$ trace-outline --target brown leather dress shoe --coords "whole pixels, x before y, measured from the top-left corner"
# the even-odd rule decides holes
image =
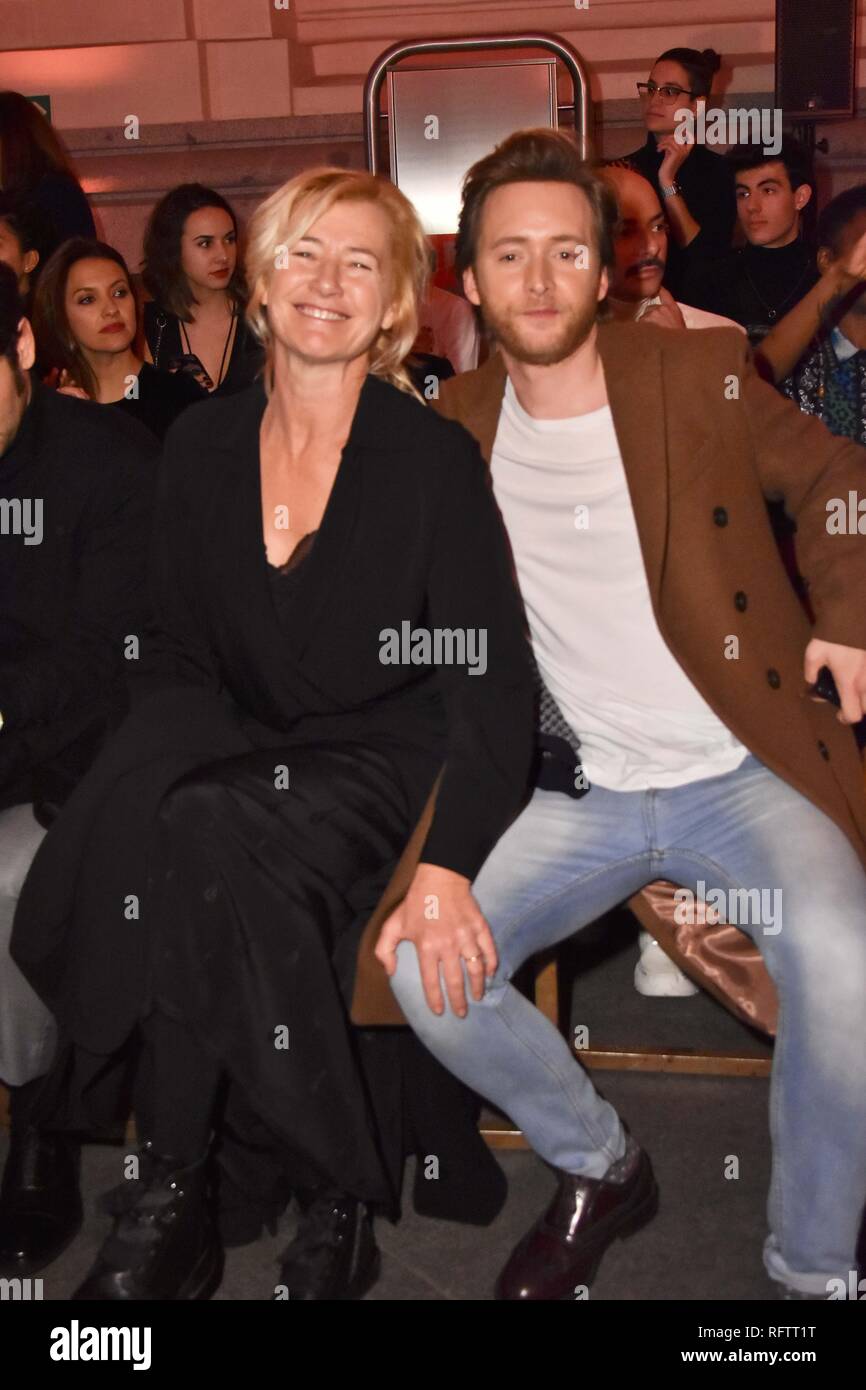
[[[626,1154],[599,1180],[558,1170],[559,1186],[552,1203],[515,1248],[496,1282],[495,1297],[500,1300],[543,1301],[572,1300],[581,1286],[588,1288],[597,1273],[603,1254],[615,1238],[628,1236],[652,1219],[658,1207],[658,1193],[649,1158],[629,1136]],[[622,1178],[619,1182],[611,1180],[614,1175]]]

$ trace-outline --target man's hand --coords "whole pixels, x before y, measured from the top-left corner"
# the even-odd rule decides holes
[[[663,285],[659,291],[660,304],[651,304],[641,316],[640,322],[649,322],[658,326],[682,329],[686,328],[686,324],[678,303]]]
[[[658,180],[660,185],[669,185],[676,181],[676,175],[684,162],[691,152],[694,146],[694,141],[679,142],[673,132],[660,138],[657,142],[657,149],[663,153],[663,157],[658,173]]]
[[[423,863],[418,866],[406,897],[384,923],[374,953],[391,976],[396,968],[396,948],[401,940],[411,940],[416,947],[427,1003],[434,1013],[443,1014],[444,1006],[440,977],[440,966],[452,1011],[461,1018],[467,1013],[463,969],[468,972],[473,998],[478,1001],[483,997],[485,976],[494,974],[498,961],[492,934],[472,895],[469,879],[445,868]]]
[[[840,709],[836,717],[841,723],[850,725],[858,722],[866,712],[866,651],[813,638],[807,645],[804,662],[804,674],[806,682],[811,686],[817,680],[820,669],[826,665],[832,672],[840,698]]]

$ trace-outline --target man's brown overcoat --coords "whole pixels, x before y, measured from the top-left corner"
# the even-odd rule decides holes
[[[866,650],[866,536],[834,533],[827,525],[836,501],[866,488],[866,455],[860,446],[835,436],[757,377],[744,336],[733,329],[707,329],[698,334],[629,323],[601,323],[597,336],[609,400],[633,506],[656,619],[667,646],[707,702],[747,749],[834,820],[866,863],[866,798],[860,761],[850,729],[837,722],[832,706],[810,700],[803,674],[803,654],[811,636]],[[773,1032],[775,1020],[773,989],[756,949],[734,928],[709,929],[675,925],[669,891],[654,885],[630,904],[685,969],[742,1016]],[[489,463],[496,434],[506,377],[503,359],[495,354],[482,368],[445,382],[437,408],[473,433]],[[401,1019],[383,971],[372,955],[379,926],[408,887],[423,837],[417,835],[403,857],[362,942],[353,1012],[358,1022],[395,1022]],[[817,621],[812,630],[780,561],[766,512],[764,499],[781,499],[798,526],[797,555]]]

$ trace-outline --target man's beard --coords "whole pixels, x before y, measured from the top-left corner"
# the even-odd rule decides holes
[[[594,301],[576,311],[564,311],[565,317],[555,338],[543,347],[531,348],[529,337],[521,334],[511,316],[499,315],[487,304],[482,304],[482,310],[486,323],[501,347],[516,360],[529,365],[553,365],[567,358],[587,339],[598,317],[598,305]]]

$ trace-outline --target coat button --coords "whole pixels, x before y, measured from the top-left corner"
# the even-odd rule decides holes
[[[823,741],[819,740],[817,745],[821,756],[825,760],[830,760],[830,752],[826,745]]]
[[[725,527],[728,523],[728,515],[727,510],[723,507],[720,506],[713,509],[713,519],[716,525],[720,527]]]
[[[781,679],[777,670],[771,667],[767,672],[767,680],[771,688],[778,689],[781,684]]]
[[[734,601],[736,609],[741,612],[745,611],[748,605],[748,601],[746,593],[743,591],[737,591],[734,597]]]

